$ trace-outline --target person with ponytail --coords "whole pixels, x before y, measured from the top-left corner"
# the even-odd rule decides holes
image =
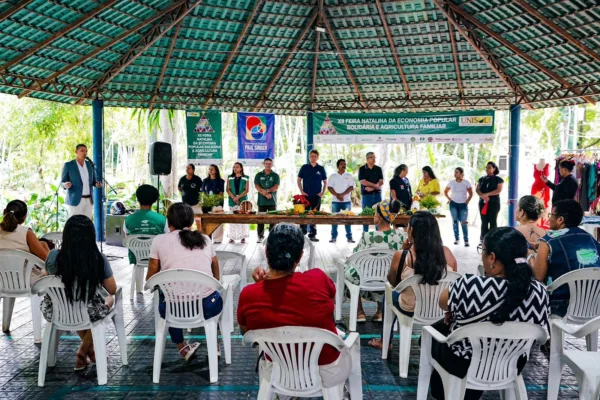
[[[242,333],[252,330],[267,329],[285,326],[298,326],[324,329],[337,334],[334,316],[335,285],[321,269],[317,268],[302,273],[295,271],[303,256],[304,237],[300,226],[289,224],[278,224],[268,235],[265,247],[268,268],[258,267],[253,271],[253,278],[256,283],[246,286],[240,294],[237,312],[237,318]],[[324,345],[319,357],[320,373],[324,387],[332,387],[342,382],[352,367],[349,355],[338,351],[329,345]],[[268,360],[260,359],[261,375],[267,374],[272,365]]]
[[[490,230],[485,236],[482,244],[478,247],[485,271],[485,276],[472,275],[468,274],[457,280],[440,296],[440,307],[448,312],[446,318],[431,326],[444,335],[448,335],[461,327],[472,323],[489,322],[499,325],[509,321],[530,323],[544,327],[548,324],[549,306],[549,297],[544,285],[534,279],[532,270],[527,263],[527,241],[523,234],[513,228],[503,227]],[[472,348],[468,338],[450,345],[432,341],[432,356],[446,371],[460,378],[466,376],[472,356]],[[439,374],[433,371],[430,384],[432,397],[436,399],[445,399],[443,385]],[[480,399],[482,391],[467,390],[465,399]],[[517,367],[520,373],[528,359],[524,354],[519,360]]]
[[[519,223],[519,225],[516,229],[524,235],[528,242],[529,251],[528,254],[532,254],[537,250],[540,239],[544,237],[548,232],[537,224],[545,210],[542,202],[538,197],[531,195],[525,195],[519,199],[516,214],[516,219]]]
[[[440,279],[445,278],[447,269],[457,272],[457,262],[450,249],[443,245],[437,219],[430,212],[420,211],[411,216],[407,231],[408,237],[403,246],[404,250],[395,253],[391,263],[391,267],[387,279],[394,288],[402,281],[416,275],[422,275],[421,284],[436,285]],[[415,302],[415,294],[411,287],[399,294],[395,290],[392,294],[394,306],[402,313],[412,318],[414,314]],[[382,339],[376,338],[369,342],[369,346],[382,350]]]
[[[59,250],[51,250],[47,258],[45,266],[49,275],[54,275],[60,278],[65,287],[66,300],[71,303],[75,301],[86,301],[90,321],[95,322],[107,316],[113,306],[117,285],[109,261],[99,250],[96,243],[95,229],[93,223],[87,216],[78,214],[71,217],[67,220],[63,232],[63,240]],[[96,363],[91,329],[76,332],[83,341],[76,352],[75,371],[84,370],[92,362]],[[45,319],[50,322],[53,314],[53,304],[49,297],[45,296],[41,304],[41,312]]]
[[[182,202],[171,204],[167,211],[167,221],[170,233],[156,236],[151,245],[149,265],[146,280],[161,271],[172,269],[189,269],[202,272],[219,280],[220,278],[219,265],[214,247],[210,239],[199,231],[192,231],[191,228],[194,223],[194,212],[191,206]],[[196,343],[189,343],[185,342],[182,329],[176,328],[169,328],[169,332],[172,342],[176,344],[181,356],[187,361],[193,358],[200,345]],[[206,289],[202,301],[204,318],[209,319],[219,314],[223,307],[223,301],[219,293],[212,289]],[[163,294],[160,292],[159,309],[161,317],[165,318],[166,306]]]
[[[40,241],[29,227],[23,225],[27,217],[28,212],[26,203],[20,200],[14,200],[9,202],[3,212],[3,218],[0,224],[0,249],[8,249],[19,250],[31,253],[39,258],[45,262],[50,251],[48,245],[44,242]]]
[[[384,200],[374,206],[375,210],[374,221],[377,230],[369,232],[364,232],[358,244],[353,251],[354,253],[376,247],[394,250],[401,250],[405,237],[404,231],[400,228],[396,229],[393,225],[397,214],[400,210],[401,205],[400,201],[396,200],[390,201]],[[377,309],[371,320],[375,322],[382,322],[382,304],[384,292],[362,291],[358,302],[357,318],[357,322],[366,322],[366,315],[362,303],[362,299],[375,302],[377,303]],[[356,285],[360,285],[360,276],[354,265],[348,265],[345,269],[345,279]],[[346,288],[345,295],[349,300],[349,293]]]

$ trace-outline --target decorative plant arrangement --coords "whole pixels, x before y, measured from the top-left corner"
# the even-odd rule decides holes
[[[433,212],[441,205],[440,203],[435,196],[431,195],[426,196],[420,200],[420,205],[421,209],[425,209]]]
[[[305,213],[306,209],[306,207],[310,207],[310,203],[305,195],[295,195],[292,200],[294,207],[294,213],[301,214]]]
[[[203,212],[207,212],[211,211],[213,207],[222,206],[224,202],[224,194],[208,194],[201,192],[199,197],[199,201],[202,208]]]

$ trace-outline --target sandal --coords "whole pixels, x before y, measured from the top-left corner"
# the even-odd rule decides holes
[[[232,239],[230,239],[229,242],[229,244],[233,244],[236,242]]]
[[[375,339],[371,339],[368,343],[369,346],[379,350],[382,350],[383,346],[382,340],[379,338],[373,338]],[[393,348],[392,343],[390,343],[388,347],[389,350]]]
[[[245,239],[241,239],[241,243],[244,244],[246,243]]]
[[[74,371],[81,371],[87,368],[89,364],[87,357],[87,356],[83,354],[78,351],[76,354],[76,360],[74,368]]]
[[[383,320],[383,315],[381,314],[376,314],[372,316],[372,322],[382,322]]]
[[[200,343],[194,342],[195,343],[188,344],[185,346],[180,350],[179,351],[181,356],[184,357],[185,361],[189,361],[195,357],[195,353],[196,353],[200,346]]]
[[[363,312],[357,314],[357,322],[360,323],[365,323],[366,321],[366,314]]]

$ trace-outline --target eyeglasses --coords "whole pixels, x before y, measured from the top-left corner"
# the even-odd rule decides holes
[[[481,255],[485,249],[484,248],[482,244],[479,244],[477,247],[477,253]]]
[[[563,214],[553,213],[548,213],[548,219],[553,218],[551,217],[555,217],[557,219],[561,217],[567,218],[565,217],[567,216]]]

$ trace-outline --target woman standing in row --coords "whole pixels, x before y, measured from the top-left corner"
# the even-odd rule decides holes
[[[209,167],[209,174],[207,178],[203,182],[202,189],[205,194],[209,195],[213,194],[216,195],[223,194],[225,185],[224,181],[221,177],[219,167],[213,164],[212,164]],[[223,241],[224,232],[223,225],[220,225],[211,236],[214,244],[219,244]],[[220,204],[221,208],[224,205],[224,201]]]
[[[460,167],[456,167],[454,174],[455,180],[447,183],[444,193],[449,202],[449,207],[452,219],[455,239],[454,245],[459,245],[459,223],[462,227],[464,243],[465,247],[469,247],[468,230],[468,205],[473,195],[472,185],[469,181],[464,179],[464,169]]]
[[[504,181],[499,176],[499,170],[496,164],[491,161],[487,163],[486,170],[486,175],[479,179],[476,189],[476,193],[480,196],[479,207],[481,219],[481,231],[480,240],[482,241],[488,231],[497,227],[497,217],[500,210],[500,194],[502,190]]]
[[[420,198],[430,195],[436,196],[440,194],[440,187],[439,182],[430,166],[426,166],[422,168],[423,176],[418,185],[416,193],[418,194]]]
[[[230,208],[240,206],[242,202],[247,201],[247,195],[249,191],[249,177],[245,175],[242,163],[236,162],[233,167],[232,174],[229,176],[227,184],[227,191],[229,198],[228,202]],[[228,235],[229,239],[229,243],[235,243],[235,240],[241,240],[241,243],[245,243],[245,239],[249,237],[249,226],[245,224],[234,224],[229,226]]]

